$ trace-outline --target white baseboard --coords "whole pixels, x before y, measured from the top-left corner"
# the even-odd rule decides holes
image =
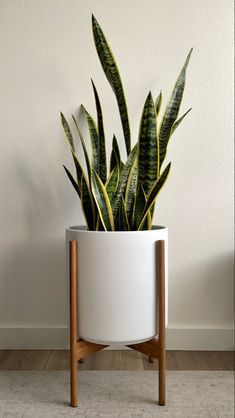
[[[67,326],[62,326],[60,327],[0,327],[0,349],[69,349],[69,331]],[[222,350],[229,351],[234,349],[234,330],[231,328],[207,329],[189,328],[191,329],[181,328],[167,328],[166,334],[167,336],[167,350],[207,350],[218,351]],[[124,346],[113,346],[108,349],[126,349]]]
[[[202,329],[194,328],[187,329],[185,328],[168,328],[167,331],[167,349],[172,350],[196,350],[225,351],[230,351],[234,350],[234,328],[200,328]]]

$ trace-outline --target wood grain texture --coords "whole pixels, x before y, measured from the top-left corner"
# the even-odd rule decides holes
[[[82,360],[91,354],[101,350],[107,346],[105,345],[95,344],[79,339],[78,332],[78,283],[79,279],[78,274],[78,245],[77,240],[71,240],[69,243],[69,255],[70,263],[69,261],[70,271],[70,403],[72,407],[78,407],[78,361]],[[83,360],[82,362],[79,364],[83,364]]]
[[[78,270],[78,256],[77,241],[73,240],[69,242],[70,268],[70,397],[71,401],[70,402],[72,407],[77,407],[78,403],[78,383],[77,360],[76,352],[77,344],[77,332],[78,320],[77,315],[78,309],[78,286],[77,282]]]
[[[159,316],[159,321],[158,325],[159,333],[159,387],[158,385],[159,393],[159,405],[165,406],[166,400],[166,380],[165,375],[166,369],[165,334],[165,242],[162,240],[156,243],[156,265],[158,270],[157,274],[158,282],[158,296]],[[153,357],[155,356],[151,353],[147,353]]]
[[[69,370],[69,350],[0,350],[0,370]],[[167,370],[175,370],[230,371],[234,371],[234,353],[231,351],[166,351],[166,366]],[[154,370],[158,369],[158,362],[155,358],[153,363],[148,363],[148,356],[131,350],[105,350],[96,353],[86,358],[84,364],[80,364],[79,369],[84,370]]]
[[[0,353],[0,369],[3,370],[41,370],[45,369],[46,364],[50,355],[50,350],[2,350]]]
[[[83,359],[90,355],[107,347],[109,346],[105,345],[97,344],[92,343],[82,340],[78,340],[76,345],[75,348],[75,355],[77,360]]]
[[[69,370],[70,364],[70,355],[69,350],[52,350],[50,354],[46,364],[45,366],[45,370],[52,370],[50,371],[57,370]]]
[[[137,351],[152,357],[155,358],[159,358],[160,356],[160,344],[159,340],[155,339],[151,339],[151,340],[141,343],[129,345],[127,346],[130,348]]]

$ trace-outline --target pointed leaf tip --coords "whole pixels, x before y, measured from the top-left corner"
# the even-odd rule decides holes
[[[147,97],[147,99],[152,99],[152,94],[150,90]]]
[[[193,51],[193,48],[191,48],[188,54],[186,59],[185,64],[187,66],[190,59],[191,55]]]
[[[95,16],[94,15],[93,13],[92,16],[92,25],[94,26],[98,26],[99,25],[97,20]]]
[[[149,102],[149,101],[153,102],[153,97],[151,91],[149,91],[149,92],[146,99],[145,103]]]
[[[143,187],[147,196],[151,189],[153,184],[158,177],[159,173],[159,155],[158,148],[157,127],[156,114],[155,107],[153,99],[151,92],[147,96],[142,113],[139,130],[138,149],[138,184]]]
[[[116,97],[117,102],[122,125],[125,142],[126,147],[127,155],[129,155],[131,148],[131,136],[129,120],[127,106],[122,83],[119,71],[115,60],[112,52],[104,34],[98,22],[93,15],[92,22],[93,37],[94,39],[95,45],[100,62],[106,76]]]

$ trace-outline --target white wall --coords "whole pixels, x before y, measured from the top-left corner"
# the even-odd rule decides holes
[[[160,197],[155,216],[155,222],[169,226],[170,252],[170,298],[168,348],[232,349],[233,305],[232,242],[233,133],[232,128],[233,110],[232,106],[233,0],[98,0],[0,0],[0,51],[1,55],[0,90],[1,161],[0,166],[1,197],[0,216],[0,343],[2,348],[26,347],[58,348],[66,346],[67,326],[67,282],[65,271],[64,230],[66,226],[83,222],[79,202],[62,169],[63,162],[72,167],[59,119],[60,109],[67,115],[77,114],[81,101],[93,114],[95,110],[90,81],[90,76],[94,79],[100,94],[104,110],[107,138],[111,138],[114,131],[121,140],[121,130],[115,100],[100,66],[93,43],[90,18],[93,11],[109,39],[118,62],[126,92],[134,141],[136,137],[142,105],[150,88],[155,97],[162,88],[165,104],[187,53],[192,45],[194,50],[189,68],[182,112],[192,106],[192,112],[176,132],[169,148],[169,157],[173,162],[171,175]]]

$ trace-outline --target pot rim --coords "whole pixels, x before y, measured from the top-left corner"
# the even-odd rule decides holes
[[[135,234],[152,233],[163,230],[167,231],[168,229],[169,228],[161,225],[153,225],[151,230],[146,230],[138,231],[132,230],[134,231],[92,231],[88,230],[86,225],[74,225],[69,227],[68,228],[67,226],[66,231],[71,231],[83,233],[96,234],[101,234],[99,235],[106,234],[104,235],[109,234]]]

